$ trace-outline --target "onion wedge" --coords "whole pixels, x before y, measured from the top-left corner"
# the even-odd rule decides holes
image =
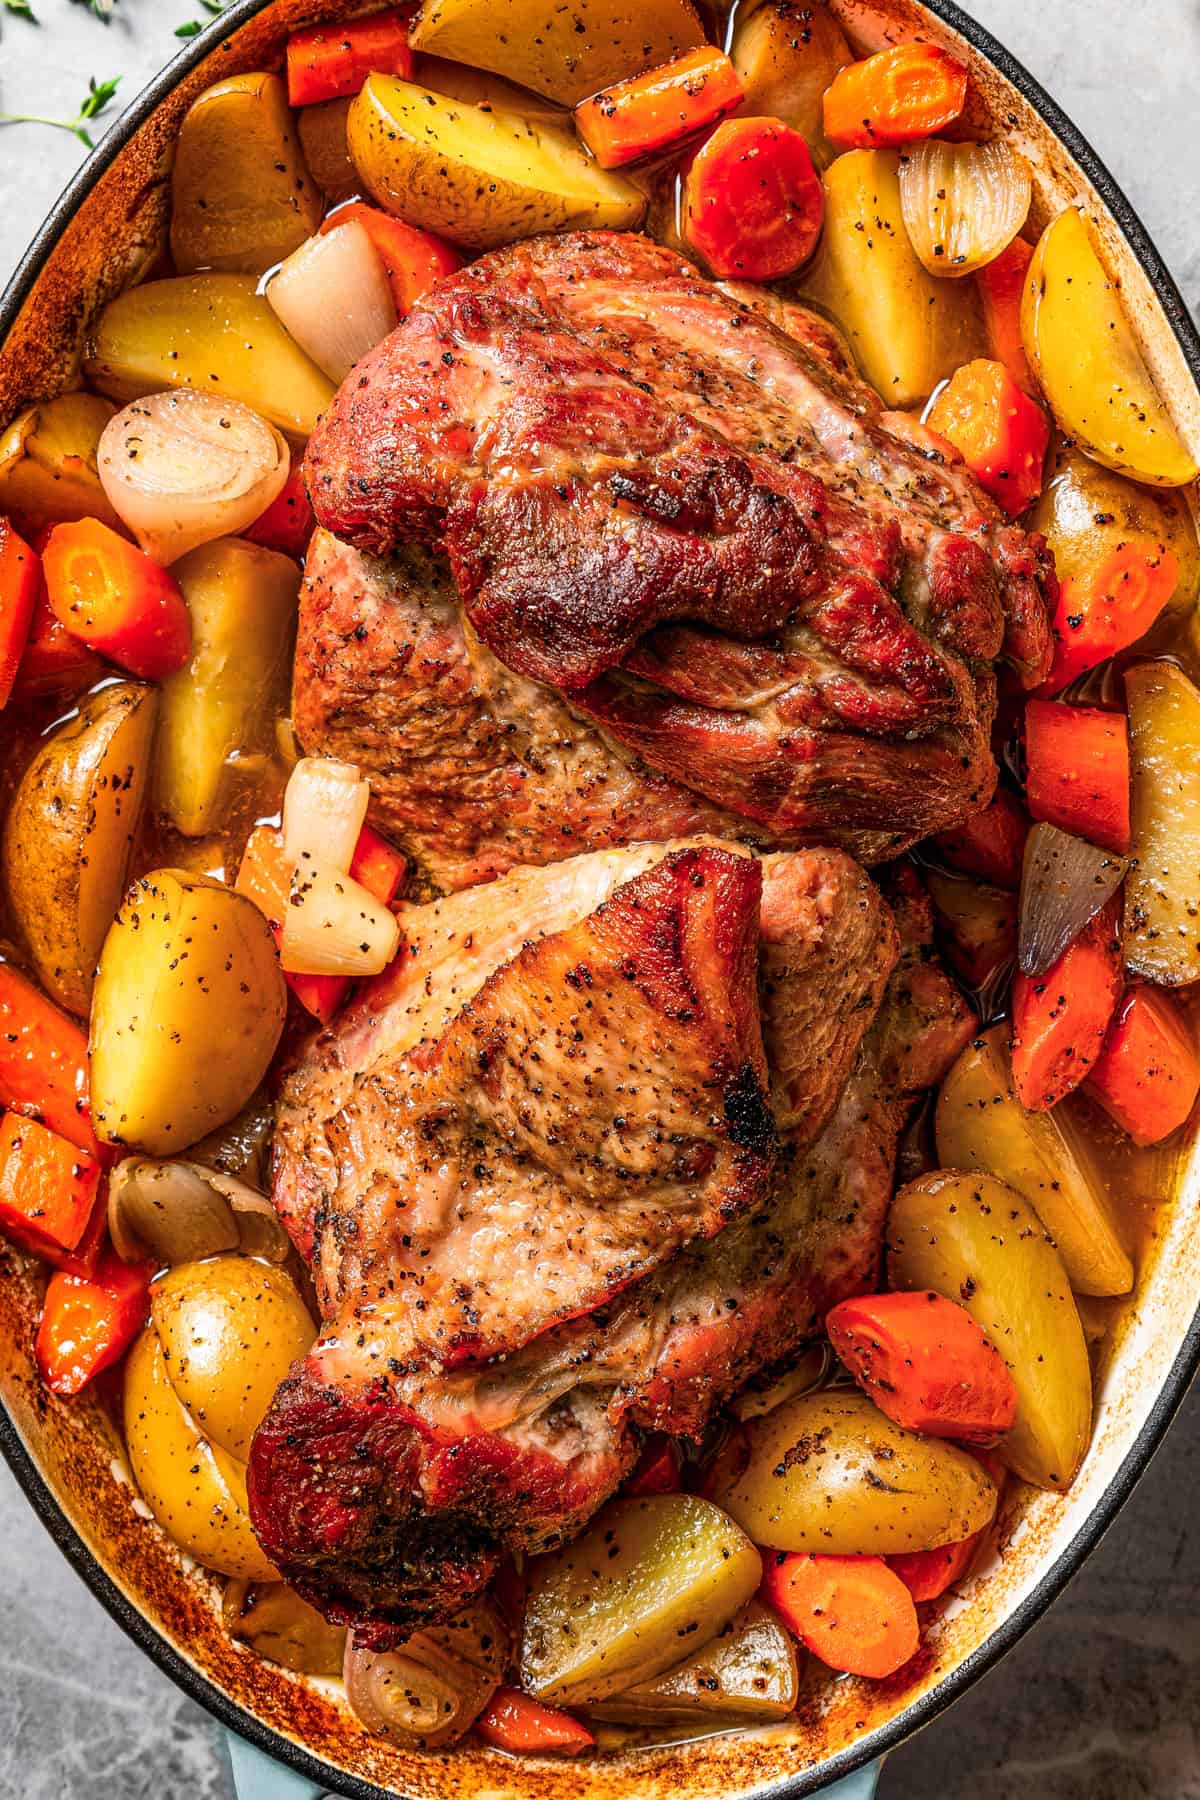
[[[132,1263],[151,1256],[161,1265],[172,1266],[235,1250],[281,1264],[287,1257],[291,1241],[268,1198],[232,1177],[191,1161],[163,1161],[129,1156],[118,1164],[109,1179],[108,1220],[112,1244],[123,1261]]]
[[[357,978],[379,973],[390,963],[398,947],[401,929],[395,916],[352,877],[324,862],[309,860],[294,871],[279,947],[281,967],[288,973],[340,975]]]
[[[282,819],[284,850],[292,864],[319,862],[342,873],[348,872],[365,818],[369,797],[369,784],[361,778],[357,766],[328,758],[304,757],[295,764],[285,790]]]
[[[311,238],[283,262],[266,287],[266,298],[291,337],[336,384],[343,381],[357,361],[394,329],[398,319],[383,262],[361,223],[351,221]]]
[[[1031,174],[1026,162],[1004,142],[962,143],[929,139],[906,146],[900,158],[899,179],[902,217],[915,253],[930,274],[961,278],[992,261],[1016,237],[1027,217],[1031,198]]]
[[[1022,873],[1018,941],[1018,963],[1023,975],[1041,976],[1059,957],[1121,885],[1128,867],[1127,858],[1099,848],[1050,824],[1040,823],[1032,828],[1025,846]]]

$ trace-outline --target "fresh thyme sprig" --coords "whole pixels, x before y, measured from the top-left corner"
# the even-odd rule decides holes
[[[90,12],[107,24],[111,21],[116,0],[75,0],[75,3],[85,5]]]
[[[5,10],[15,16],[23,18],[33,23],[38,23],[37,18],[33,11],[29,0],[3,0]]]
[[[174,35],[181,39],[190,39],[198,34],[208,22],[207,20],[191,20],[175,29]],[[230,0],[200,0],[200,3],[211,16],[216,16],[223,12]]]
[[[95,148],[94,143],[86,128],[87,124],[105,111],[112,101],[121,80],[121,76],[98,82],[94,76],[89,79],[89,87],[74,118],[66,119],[53,118],[41,115],[0,113],[0,124],[13,123],[35,123],[69,131],[90,150]]]

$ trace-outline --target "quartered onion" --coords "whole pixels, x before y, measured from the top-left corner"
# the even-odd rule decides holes
[[[290,450],[280,432],[249,407],[236,400],[183,388],[133,401],[111,419],[100,436],[97,458],[100,480],[112,506],[148,555],[165,566],[201,544],[240,532],[267,508],[285,485],[290,469]]]
[[[107,1213],[110,1235],[118,1256],[130,1263],[153,1257],[160,1265],[171,1266],[237,1250],[280,1264],[286,1259],[290,1246],[286,1231],[268,1199],[236,1179],[192,1162],[126,1158],[111,1173]]]
[[[307,861],[294,872],[279,946],[281,967],[288,973],[325,974],[359,978],[381,972],[396,954],[401,930],[396,917],[353,878],[323,861]]]
[[[303,757],[296,764],[288,780],[283,802],[282,821],[284,850],[294,865],[317,861],[343,873],[349,870],[364,821],[369,799],[369,786],[355,765],[329,758]]]
[[[914,250],[928,272],[947,277],[962,277],[993,260],[1019,232],[1027,216],[1031,198],[1031,176],[1026,162],[1004,142],[958,143],[929,139],[907,146],[900,158],[899,179],[902,217]]]
[[[395,328],[398,319],[383,263],[363,226],[354,220],[311,238],[283,262],[266,287],[266,298],[291,336],[333,381],[340,383],[363,355]]]
[[[348,1702],[367,1731],[406,1748],[429,1748],[455,1741],[464,1734],[486,1706],[501,1679],[508,1653],[508,1632],[499,1613],[490,1602],[477,1602],[448,1624],[421,1631],[392,1651],[376,1652],[348,1644],[343,1671]]]
[[[1037,977],[1052,965],[1120,886],[1128,866],[1127,860],[1046,823],[1039,823],[1032,828],[1025,846],[1020,897],[1018,960],[1022,973]]]

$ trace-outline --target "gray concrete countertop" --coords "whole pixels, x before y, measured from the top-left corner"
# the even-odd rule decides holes
[[[882,1781],[882,1800],[1119,1800],[1200,1800],[1200,1529],[1193,1523],[1200,1484],[1200,1395],[1193,1394],[1140,1488],[1081,1576],[1037,1629],[955,1709],[892,1757]],[[0,1465],[0,1800],[229,1800],[231,1788],[218,1730],[203,1712],[174,1688],[113,1625],[51,1544]],[[1200,162],[1193,121],[1200,68],[1200,3],[1187,0],[966,0],[966,6],[1042,80],[1112,168],[1148,225],[1194,311],[1200,307]],[[122,104],[178,49],[173,29],[202,11],[185,0],[120,0],[107,27],[72,0],[32,0],[40,29],[0,11],[0,109],[73,115],[90,78],[122,74]],[[70,135],[41,126],[0,127],[0,280],[4,279],[84,152]],[[92,129],[96,140],[117,115],[115,107]]]

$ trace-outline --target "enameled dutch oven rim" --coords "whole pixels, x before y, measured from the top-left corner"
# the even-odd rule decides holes
[[[756,1800],[795,1800],[820,1791],[892,1749],[928,1724],[992,1668],[1042,1615],[1097,1546],[1149,1464],[1200,1365],[1200,1314],[1198,1310],[1142,1427],[1101,1498],[1067,1547],[995,1631],[942,1681],[889,1721],[826,1761],[756,1790]],[[117,1623],[176,1684],[226,1726],[301,1775],[350,1800],[389,1800],[388,1792],[313,1755],[239,1706],[180,1655],[112,1582],[70,1522],[25,1447],[5,1406],[0,1402],[0,1448],[24,1494],[64,1556]],[[1037,112],[1084,173],[1108,209],[1146,275],[1195,381],[1200,387],[1200,336],[1179,290],[1131,203],[1098,155],[1040,84],[988,31],[950,0],[922,0],[922,4],[997,69]],[[6,336],[62,234],[95,183],[185,74],[194,68],[226,37],[272,1],[235,0],[164,67],[128,108],[70,181],[22,258],[0,301],[0,342]]]

